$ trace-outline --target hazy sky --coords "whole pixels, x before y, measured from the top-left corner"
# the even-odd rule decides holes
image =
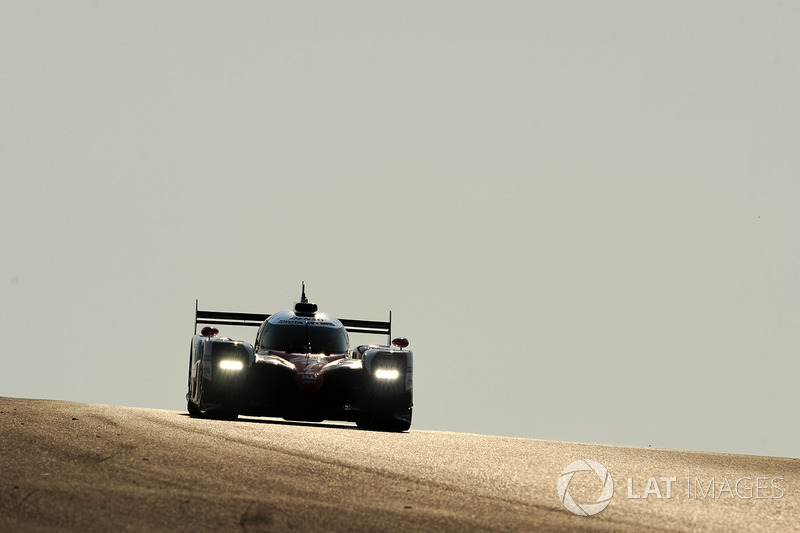
[[[414,427],[561,440],[799,457],[800,433],[797,421],[800,330],[800,4],[793,2],[104,2],[0,2],[0,323],[4,329],[0,395],[184,410],[188,354],[195,302],[210,310],[275,312],[298,301],[301,281],[323,310],[348,318],[383,319],[393,311],[395,333],[409,337],[416,358]],[[252,341],[255,329],[222,331]]]

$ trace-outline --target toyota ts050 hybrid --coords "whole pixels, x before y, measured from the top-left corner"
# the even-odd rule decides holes
[[[301,299],[293,308],[270,315],[262,314],[201,311],[196,306],[195,329],[190,351],[187,401],[189,414],[194,417],[235,418],[239,415],[278,417],[288,420],[311,421],[336,420],[353,421],[361,428],[388,431],[404,431],[409,429],[412,416],[413,356],[406,339],[396,337],[390,345],[361,345],[350,352],[348,332],[386,335],[391,340],[391,314],[388,322],[340,319],[319,311],[317,305],[307,300],[304,286]],[[220,336],[217,327],[222,325],[253,326],[258,328],[254,344]],[[206,326],[197,334],[198,323]]]

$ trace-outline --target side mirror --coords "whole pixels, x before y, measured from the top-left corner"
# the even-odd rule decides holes
[[[396,338],[392,340],[392,344],[397,347],[401,349],[402,349],[406,348],[409,344],[409,343],[408,339],[404,338]]]
[[[216,336],[219,332],[220,331],[216,328],[207,326],[208,327],[204,327],[201,331],[201,335],[205,337],[212,337]]]

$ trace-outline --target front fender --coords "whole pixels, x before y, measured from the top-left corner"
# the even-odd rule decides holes
[[[238,341],[225,338],[210,338],[202,337],[200,348],[202,354],[201,358],[197,358],[202,360],[202,378],[209,381],[214,381],[217,376],[230,376],[231,372],[246,372],[253,364],[255,359],[252,345],[244,341]],[[239,371],[222,369],[219,364],[225,361],[240,362],[243,368]]]
[[[405,391],[411,391],[413,388],[413,352],[406,350],[401,350],[378,348],[365,350],[363,357],[363,365],[367,373],[374,376],[377,370],[384,369],[397,370],[400,374],[399,378],[405,381],[404,385]]]

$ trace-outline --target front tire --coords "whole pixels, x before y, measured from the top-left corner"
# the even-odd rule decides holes
[[[360,419],[355,422],[359,429],[386,432],[404,432],[409,430],[411,425],[412,410],[408,408],[408,411],[401,414],[390,415],[382,414],[364,414]]]
[[[225,420],[234,420],[238,419],[238,412],[224,405],[215,406],[214,408],[207,408],[204,399],[205,392],[204,389],[204,380],[202,376],[202,364],[198,371],[197,379],[198,381],[197,385],[198,389],[197,395],[198,403],[196,404],[190,400],[187,401],[187,410],[191,417],[200,418],[207,418]]]

